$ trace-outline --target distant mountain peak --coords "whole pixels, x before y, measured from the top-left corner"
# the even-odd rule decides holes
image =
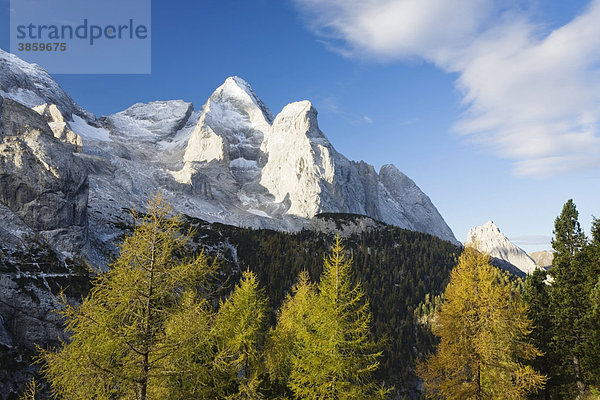
[[[473,246],[477,249],[486,253],[491,256],[507,262],[513,265],[521,271],[527,274],[532,273],[538,266],[532,258],[523,250],[514,244],[502,233],[497,225],[491,220],[484,224],[470,229],[467,236],[467,239],[464,244],[468,246]]]
[[[492,232],[499,234],[501,234],[501,232],[499,228],[495,222],[491,220],[489,220],[483,225],[481,227],[486,230]]]

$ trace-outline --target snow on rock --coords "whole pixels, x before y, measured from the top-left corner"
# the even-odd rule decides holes
[[[284,219],[293,216],[306,220],[321,212],[338,212],[362,214],[405,228],[433,234],[458,244],[452,232],[428,197],[408,178],[392,166],[384,166],[379,174],[369,164],[352,162],[336,151],[318,125],[318,112],[308,100],[288,104],[275,118],[247,82],[237,77],[230,77],[208,99],[189,138],[183,157],[183,165],[169,172],[177,182],[200,188],[207,194],[207,188],[214,200],[231,203],[229,209],[239,208],[243,212],[270,219],[256,222],[260,226],[289,226]],[[249,210],[262,210],[258,214]],[[298,219],[291,223],[297,227]]]
[[[76,115],[73,115],[73,120],[70,124],[73,131],[79,135],[84,139],[84,146],[86,144],[85,140],[92,140],[104,142],[110,141],[110,135],[109,131],[105,128],[101,128],[89,125],[87,121]]]
[[[29,108],[41,105],[45,103],[50,104],[55,104],[67,120],[71,120],[72,114],[76,114],[89,119],[93,119],[93,115],[76,104],[72,99],[45,70],[36,64],[27,63],[16,56],[0,49],[0,95],[22,104]]]
[[[138,103],[121,112],[109,116],[105,118],[106,122],[112,129],[113,134],[129,140],[156,142],[167,139],[175,135],[179,130],[183,128],[193,111],[193,104],[179,100],[173,101],[159,101],[147,103]]]
[[[378,172],[368,163],[351,161],[338,152],[319,128],[317,111],[308,100],[289,104],[275,117],[246,81],[238,77],[227,78],[213,93],[198,111],[193,111],[193,105],[181,100],[138,103],[121,112],[98,119],[78,106],[43,69],[0,50],[0,98],[16,98],[28,107],[36,107],[59,139],[71,142],[79,137],[83,140],[82,153],[78,155],[89,174],[89,211],[90,241],[95,249],[107,248],[105,241],[119,233],[117,226],[127,222],[127,208],[143,209],[148,197],[160,189],[177,212],[210,221],[257,228],[297,230],[307,226],[311,217],[324,212],[360,214],[405,228],[425,232],[458,243],[431,201],[414,182],[392,166],[385,166]],[[0,125],[0,135],[11,127]],[[69,140],[67,129],[75,135]]]
[[[76,152],[82,152],[82,137],[72,131],[68,122],[66,122],[62,114],[55,104],[48,105],[47,104],[43,104],[32,109],[45,118],[56,138],[63,142],[71,144]]]
[[[486,224],[470,229],[465,242],[465,246],[472,245],[477,249],[488,254],[493,257],[503,260],[513,265],[526,274],[530,274],[538,267],[534,260],[524,251],[512,243],[499,229],[493,221],[488,221]]]
[[[258,162],[261,157],[260,148],[265,132],[269,130],[273,117],[270,111],[258,97],[247,82],[238,77],[230,77],[212,94],[203,108],[203,112],[189,141],[184,156],[184,162],[200,162],[221,161],[227,164],[241,158],[248,161]],[[232,169],[239,167],[246,170],[249,163],[241,162],[231,164]]]

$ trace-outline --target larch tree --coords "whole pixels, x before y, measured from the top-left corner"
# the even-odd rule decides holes
[[[80,305],[66,305],[62,313],[66,320],[66,332],[70,335],[59,350],[43,352],[43,372],[56,397],[69,399],[173,399],[206,398],[205,388],[213,386],[213,341],[209,333],[213,315],[207,296],[210,278],[216,268],[203,253],[195,257],[186,257],[190,236],[182,232],[182,223],[179,218],[172,216],[172,208],[158,195],[149,200],[146,214],[137,216],[133,235],[126,238],[121,246],[119,258],[112,264],[108,272],[100,274],[95,280],[93,289]]]
[[[496,268],[490,265],[489,257],[471,248],[466,248],[460,258],[457,266],[452,270],[449,284],[445,290],[443,303],[433,322],[433,333],[441,339],[436,352],[417,365],[417,373],[423,379],[427,396],[434,399],[475,400],[500,399],[524,399],[528,393],[537,391],[544,386],[545,377],[521,362],[540,356],[540,351],[526,340],[533,324],[527,315],[527,307],[502,279]]]
[[[247,270],[243,275],[241,282],[237,285],[229,298],[221,304],[215,322],[215,336],[218,350],[216,355],[217,367],[226,374],[233,386],[226,398],[256,400],[263,398],[260,388],[261,376],[264,372],[263,353],[263,344],[266,331],[267,313],[267,302],[263,292],[259,287],[255,275]]]
[[[386,391],[379,388],[371,375],[378,367],[381,354],[378,343],[373,339],[370,331],[371,319],[369,304],[359,283],[354,282],[352,271],[352,260],[346,257],[341,239],[337,235],[330,254],[324,261],[324,269],[319,284],[315,287],[309,283],[306,274],[301,274],[292,296],[287,299],[280,312],[277,326],[271,333],[271,340],[274,344],[274,351],[270,357],[269,367],[276,369],[272,373],[284,381],[295,399],[370,399],[383,397]]]
[[[309,318],[318,320],[320,311],[314,304],[316,297],[316,286],[311,282],[307,271],[303,270],[299,274],[297,282],[293,287],[291,293],[287,295],[278,313],[276,326],[269,330],[266,345],[266,366],[273,387],[280,392],[286,392],[288,383],[296,359],[296,348],[301,345],[300,338],[304,338],[308,335],[306,331],[311,324]]]

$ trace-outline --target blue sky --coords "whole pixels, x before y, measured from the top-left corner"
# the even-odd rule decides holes
[[[598,128],[600,107],[600,1],[438,0],[251,0],[152,1],[152,75],[55,75],[56,79],[78,103],[100,116],[117,112],[137,102],[172,99],[192,101],[198,109],[227,76],[238,75],[246,79],[275,114],[291,101],[310,99],[319,111],[319,125],[337,149],[350,159],[366,161],[377,166],[391,162],[413,179],[431,198],[459,240],[464,240],[469,228],[493,219],[507,236],[528,251],[548,248],[554,221],[566,199],[573,198],[578,207],[583,228],[589,229],[592,214],[600,215],[600,143]],[[0,0],[0,48],[9,49],[9,0]]]

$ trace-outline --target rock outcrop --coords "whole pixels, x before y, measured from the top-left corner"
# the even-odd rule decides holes
[[[14,100],[30,108],[44,104],[55,104],[67,120],[72,120],[73,115],[79,115],[83,117],[90,117],[93,115],[76,104],[73,100],[47,72],[41,67],[36,64],[27,63],[16,56],[0,49],[0,96]]]
[[[60,187],[51,189],[48,193],[63,192],[64,204],[75,204],[68,218],[65,205],[50,211],[34,229],[46,232],[56,230],[58,219],[66,221],[61,228],[85,225],[79,194],[85,192],[82,175],[74,170],[85,169],[89,174],[89,219],[93,245],[101,251],[105,243],[120,234],[118,227],[127,218],[125,209],[143,209],[146,199],[160,189],[178,212],[210,221],[259,228],[297,230],[306,227],[310,218],[324,212],[361,214],[404,228],[432,234],[457,244],[455,237],[431,201],[416,184],[392,165],[384,165],[380,171],[363,162],[352,162],[337,151],[319,127],[317,111],[309,101],[290,103],[275,117],[246,81],[238,77],[227,78],[200,109],[195,112],[192,104],[179,100],[136,104],[121,112],[98,119],[78,106],[41,67],[29,64],[5,52],[0,52],[0,95],[34,109],[41,115],[30,126],[43,125],[51,129],[40,129],[36,142],[48,142],[49,138],[40,132],[48,132],[82,155],[73,156],[70,152],[56,151],[60,171],[71,171],[68,175],[54,174]],[[6,200],[29,224],[40,215],[21,208],[18,200]],[[30,144],[30,149],[38,148],[36,157],[53,166],[42,154],[50,153],[50,147]],[[15,130],[10,124],[23,128],[29,122],[6,120],[1,131]],[[67,157],[73,160],[72,167],[67,167]],[[45,186],[51,182],[39,181]]]
[[[538,266],[532,258],[524,251],[512,243],[499,229],[493,221],[488,221],[486,224],[470,229],[465,242],[465,246],[472,245],[477,249],[488,254],[493,257],[511,264],[524,273],[529,274],[533,272]]]
[[[87,242],[87,211],[88,189],[87,171],[82,161],[74,155],[72,145],[58,140],[43,116],[21,104],[9,99],[3,99],[0,110],[2,133],[0,144],[0,201],[9,208],[34,231],[59,250],[70,252],[77,251]]]
[[[44,117],[56,138],[63,142],[71,144],[73,147],[73,151],[80,153],[82,152],[82,137],[73,132],[69,124],[65,120],[57,106],[53,104],[44,104],[39,106],[34,107],[33,110]]]

